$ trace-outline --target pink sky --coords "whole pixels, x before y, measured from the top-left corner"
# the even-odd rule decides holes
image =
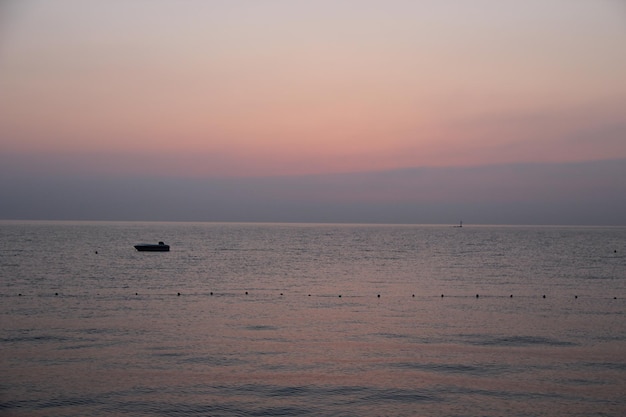
[[[86,172],[143,172],[195,177],[281,175],[372,171],[427,166],[466,166],[524,162],[560,162],[626,158],[626,6],[619,1],[349,1],[120,1],[94,2],[61,0],[52,2],[26,0],[2,3],[0,12],[0,152],[22,155],[45,155]]]
[[[622,0],[306,0],[110,0],[12,0],[0,2],[0,219],[62,219],[352,222],[571,224],[623,225],[626,202],[626,5]]]

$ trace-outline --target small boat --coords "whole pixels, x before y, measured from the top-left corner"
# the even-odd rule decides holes
[[[150,244],[146,243],[138,244],[134,246],[137,251],[157,251],[162,252],[169,251],[171,246],[164,244],[165,243],[161,241],[157,243],[159,244]]]
[[[463,223],[464,222],[460,221],[460,224],[452,227],[461,228],[463,227]]]

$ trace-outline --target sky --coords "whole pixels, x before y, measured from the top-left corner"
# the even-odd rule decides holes
[[[577,224],[626,225],[626,2],[619,0],[386,0],[246,1],[86,0],[4,0],[0,8],[0,219],[253,221],[436,223]]]

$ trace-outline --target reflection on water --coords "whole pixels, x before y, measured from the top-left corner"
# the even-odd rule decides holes
[[[1,223],[1,301],[0,414],[13,416],[76,415],[404,415],[577,416],[626,414],[626,321],[624,315],[626,292],[626,228],[556,228],[389,226],[127,223]],[[131,248],[135,242],[160,240],[172,245],[169,253],[140,253]]]

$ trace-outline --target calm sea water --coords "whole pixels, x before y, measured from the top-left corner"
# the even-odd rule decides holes
[[[257,224],[0,222],[0,414],[12,416],[79,416],[90,415],[175,416],[382,416],[626,416],[626,228],[524,227]],[[172,245],[169,253],[135,252],[133,244],[161,240]]]

